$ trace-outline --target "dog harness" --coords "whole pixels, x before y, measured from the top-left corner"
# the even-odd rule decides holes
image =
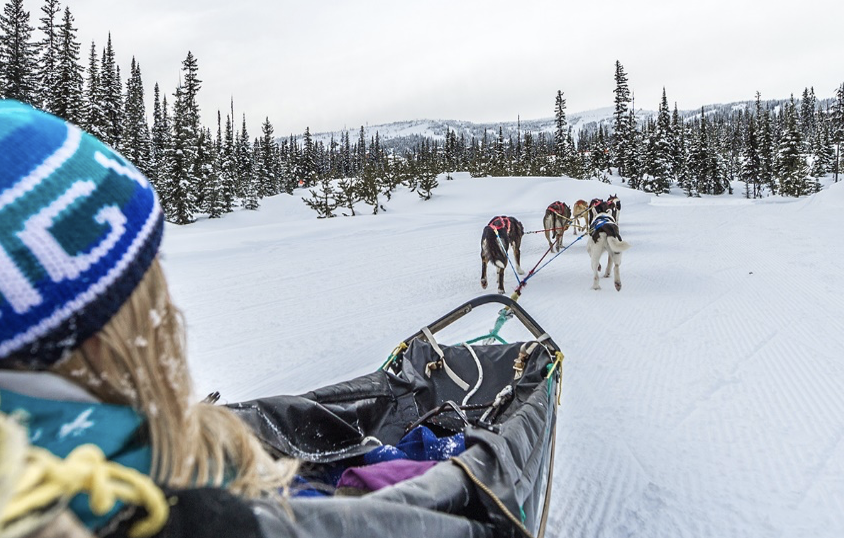
[[[498,231],[503,229],[509,233],[511,225],[511,221],[509,217],[503,216],[499,216],[492,219],[488,224],[493,230]]]
[[[550,205],[548,206],[547,210],[552,212],[556,214],[557,216],[561,217],[565,217],[564,211],[567,207],[565,203],[559,201],[555,201]]]
[[[608,215],[603,214],[598,216],[594,219],[592,224],[593,232],[598,231],[602,227],[607,224],[614,224],[614,219]]]

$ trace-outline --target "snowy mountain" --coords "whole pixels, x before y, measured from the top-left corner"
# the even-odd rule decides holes
[[[442,179],[430,202],[400,189],[379,214],[317,220],[298,194],[266,198],[258,211],[239,210],[223,219],[204,219],[190,226],[167,225],[162,257],[176,303],[184,309],[188,328],[188,349],[199,396],[218,389],[229,402],[270,395],[300,393],[375,370],[401,340],[468,299],[484,293],[480,286],[480,231],[493,215],[506,214],[520,219],[528,232],[538,232],[548,203],[618,194],[624,204],[619,222],[624,239],[634,246],[623,255],[621,292],[604,279],[602,291],[594,291],[585,242],[566,232],[567,250],[539,270],[525,288],[519,301],[565,352],[551,513],[546,537],[674,537],[837,538],[844,535],[844,375],[841,359],[841,336],[844,332],[844,260],[837,235],[844,209],[844,183],[829,185],[820,193],[800,199],[775,197],[753,200],[727,195],[689,199],[679,192],[657,197],[617,185],[560,178],[473,178],[457,173],[453,182]],[[497,313],[480,309],[442,333],[441,342],[458,343],[489,332]],[[548,246],[542,233],[528,233],[522,242],[522,266],[527,272],[540,261]],[[527,337],[511,321],[499,333],[509,341]],[[510,267],[504,279],[508,294],[518,284]]]
[[[501,126],[504,139],[515,138],[519,132],[546,133],[552,136],[555,129],[553,117],[540,119],[513,121],[494,123],[475,123],[457,120],[421,120],[403,121],[384,124],[363,126],[367,143],[378,133],[381,144],[386,148],[399,152],[412,147],[425,138],[444,141],[448,129],[454,130],[458,138],[464,135],[468,145],[474,137],[480,142],[486,130],[490,143],[497,138]],[[575,138],[581,129],[595,130],[599,124],[611,122],[613,108],[603,108],[595,110],[567,115],[567,121]],[[330,132],[318,133],[312,135],[315,142],[320,141],[328,145],[333,135],[335,141],[339,141],[346,130]],[[348,129],[351,142],[355,143],[359,139],[360,127]]]

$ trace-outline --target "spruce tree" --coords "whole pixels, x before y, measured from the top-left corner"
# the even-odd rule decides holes
[[[104,124],[104,141],[113,147],[119,147],[122,134],[122,85],[118,66],[116,64],[114,50],[112,46],[111,34],[109,33],[106,47],[102,54],[100,69],[100,89],[99,98],[101,99]]]
[[[779,192],[784,195],[797,197],[815,191],[815,186],[808,178],[808,169],[805,158],[802,153],[803,143],[794,96],[786,106],[785,113],[785,126],[777,150],[775,165],[775,172],[779,185]]]
[[[78,29],[73,26],[74,20],[69,8],[65,8],[62,21],[58,33],[58,40],[59,44],[57,74],[55,82],[56,88],[52,95],[52,112],[57,115],[73,123],[80,125],[85,124],[85,106],[83,94],[83,69],[80,63],[80,55],[81,45],[77,40],[76,33]]]
[[[238,135],[235,144],[235,153],[238,184],[238,192],[242,199],[241,203],[244,208],[252,210],[256,210],[259,205],[258,187],[254,171],[254,167],[253,150],[247,129],[245,113],[242,118],[242,124],[241,131]]]
[[[133,57],[131,62],[130,77],[127,81],[122,124],[123,135],[121,139],[119,148],[123,155],[148,176],[152,168],[151,157],[151,139],[146,117],[143,86],[140,68]]]
[[[0,16],[0,82],[0,98],[13,99],[36,106],[40,105],[38,82],[36,75],[38,64],[37,44],[32,41],[32,33],[34,29],[30,24],[30,13],[23,8],[23,0],[9,0]]]
[[[558,170],[557,175],[571,175],[570,165],[572,157],[569,153],[570,146],[567,139],[568,135],[568,129],[565,110],[566,108],[566,101],[563,97],[562,91],[558,90],[555,101],[555,128],[554,133],[555,155],[555,160]]]
[[[59,23],[57,16],[61,10],[58,0],[46,0],[41,8],[43,15],[40,19],[41,24],[39,28],[43,37],[38,46],[40,50],[40,56],[38,64],[37,75],[40,91],[39,107],[46,111],[64,117],[63,115],[57,112],[57,93],[59,89],[58,79],[59,71],[59,52],[60,48]]]
[[[299,180],[303,182],[305,187],[310,187],[316,184],[319,179],[317,167],[314,143],[308,127],[307,126],[303,137],[302,154],[299,161]],[[359,162],[358,166],[358,170],[362,170],[365,165],[365,160]],[[361,127],[361,134],[363,134],[363,130]]]
[[[634,127],[630,125],[628,106],[631,101],[631,94],[629,89],[627,76],[620,62],[616,61],[614,74],[616,85],[614,103],[614,119],[611,143],[612,151],[611,163],[618,168],[619,174],[622,178],[626,175],[625,166],[629,162],[628,145],[631,140],[630,130]]]
[[[838,182],[842,159],[841,146],[844,141],[844,82],[836,90],[835,102],[834,102],[830,128],[832,141],[835,145],[835,156],[833,166],[834,182]]]
[[[358,186],[362,178],[356,177],[346,177],[339,179],[336,183],[337,187],[335,197],[335,201],[337,209],[348,209],[350,214],[343,213],[343,216],[356,216],[354,206],[358,199]],[[371,167],[365,167],[361,174],[362,175]]]
[[[106,132],[106,118],[103,106],[100,72],[95,43],[92,40],[89,56],[89,63],[87,73],[83,110],[84,119],[83,124],[84,129],[101,140],[105,140]]]
[[[745,142],[742,157],[742,164],[740,176],[745,185],[745,194],[746,198],[758,198],[761,194],[762,163],[759,148],[757,120],[756,116],[751,116],[747,130]]]
[[[182,86],[178,86],[174,94],[174,100],[172,124],[172,165],[170,183],[168,190],[172,211],[170,217],[172,222],[179,224],[186,224],[195,221],[195,215],[198,211],[198,180],[194,175],[198,151],[197,142],[191,123],[190,115],[184,98]]]
[[[672,163],[671,154],[672,147],[671,132],[671,117],[669,113],[665,88],[663,88],[662,98],[659,106],[656,124],[650,137],[649,150],[649,172],[650,177],[643,185],[645,191],[652,192],[658,194],[669,192]]]
[[[220,152],[220,173],[222,194],[221,192],[223,212],[228,213],[233,211],[235,201],[238,195],[238,171],[235,139],[232,119],[228,114],[226,117],[225,129]]]
[[[218,161],[217,150],[210,129],[205,129],[200,135],[194,176],[197,176],[202,193],[201,199],[202,203],[200,210],[208,214],[208,218],[219,218],[224,212],[224,204],[221,179],[214,164]]]
[[[274,136],[274,129],[267,116],[262,126],[262,135],[259,144],[260,149],[257,155],[259,156],[257,170],[259,181],[260,195],[263,197],[277,195],[280,191],[280,187],[278,179],[279,169],[277,146]]]
[[[330,218],[335,217],[334,212],[338,207],[337,196],[330,178],[323,178],[316,187],[309,189],[310,194],[310,198],[302,198],[303,202],[312,209],[317,212],[317,218]]]

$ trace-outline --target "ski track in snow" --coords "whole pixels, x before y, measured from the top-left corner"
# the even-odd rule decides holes
[[[519,301],[565,352],[562,402],[559,411],[552,505],[546,536],[645,537],[844,537],[844,363],[840,362],[844,314],[838,231],[842,189],[837,185],[809,199],[747,201],[739,196],[688,199],[679,194],[655,197],[598,182],[552,179],[459,179],[441,182],[433,200],[422,203],[413,192],[393,198],[385,215],[317,220],[290,196],[267,200],[257,215],[246,212],[166,232],[164,254],[176,302],[184,308],[188,324],[190,357],[199,395],[219,389],[228,402],[282,393],[300,393],[375,370],[403,338],[480,293],[480,237],[483,226],[496,214],[515,215],[528,231],[539,230],[545,207],[557,198],[567,202],[618,193],[624,205],[620,220],[622,236],[634,246],[623,255],[621,293],[603,278],[601,291],[593,291],[584,238],[530,279]],[[497,308],[476,311],[439,335],[440,342],[453,343],[486,333],[494,325]],[[543,233],[524,236],[521,266],[527,273],[548,249]],[[508,341],[527,337],[514,320],[501,330]],[[504,275],[508,295],[515,288],[516,279],[510,266]],[[495,272],[490,266],[488,293],[495,291]],[[575,240],[569,229],[564,244]]]

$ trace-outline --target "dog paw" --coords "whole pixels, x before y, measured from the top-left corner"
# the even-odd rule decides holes
[[[499,289],[498,292],[500,294],[505,294],[505,290],[503,289]]]
[[[481,282],[482,289],[486,289],[487,287],[487,282],[484,278]]]
[[[620,291],[622,286],[620,282],[616,282],[615,285],[616,290],[619,291]]]

